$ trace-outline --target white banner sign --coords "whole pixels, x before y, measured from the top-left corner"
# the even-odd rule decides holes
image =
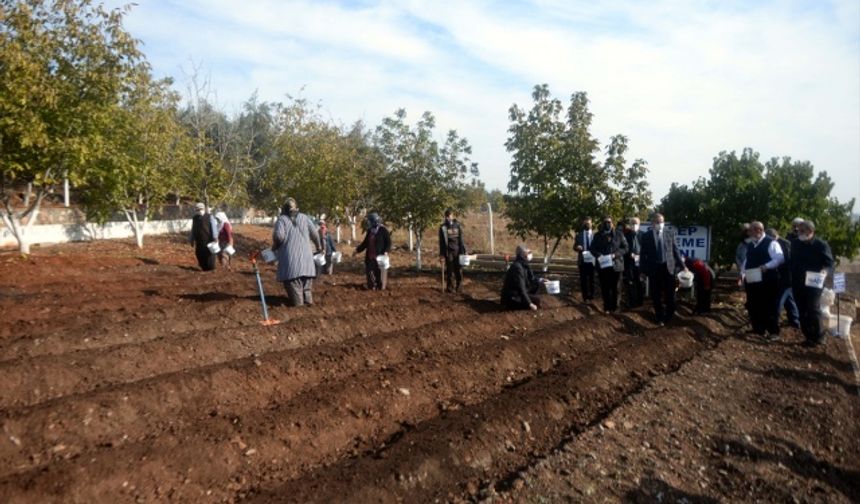
[[[686,257],[701,259],[706,261],[710,261],[711,239],[710,226],[691,225],[691,226],[676,227],[667,223],[666,228],[676,230],[676,243],[679,249],[680,253]],[[642,232],[651,232],[651,223],[647,222],[642,224],[640,228]]]
[[[844,293],[846,290],[846,284],[845,273],[835,273],[833,277],[833,289],[834,293]]]

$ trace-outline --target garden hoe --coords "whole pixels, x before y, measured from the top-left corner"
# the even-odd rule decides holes
[[[253,251],[250,256],[250,260],[252,264],[256,279],[257,288],[260,298],[264,320],[260,321],[262,325],[267,326],[276,325],[281,323],[281,320],[270,319],[268,313],[263,287],[258,267],[257,266],[257,259],[259,255],[259,251]]]

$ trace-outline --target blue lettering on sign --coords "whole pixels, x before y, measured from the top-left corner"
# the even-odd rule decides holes
[[[696,240],[696,247],[702,248],[706,247],[706,239],[704,238],[699,238],[697,239]]]
[[[697,227],[680,227],[678,228],[677,229],[677,235],[680,236],[688,236],[692,235],[696,233],[698,229]]]
[[[681,238],[680,241],[680,246],[683,247],[696,247],[696,239],[694,238]]]

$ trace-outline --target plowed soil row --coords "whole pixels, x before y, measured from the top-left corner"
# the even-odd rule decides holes
[[[501,311],[497,303],[500,274],[468,272],[465,295],[441,294],[435,276],[413,274],[403,267],[391,271],[391,291],[377,293],[365,291],[359,262],[340,264],[336,275],[318,280],[314,307],[288,308],[271,266],[261,267],[272,316],[284,322],[268,328],[259,324],[260,308],[249,263],[237,256],[235,271],[196,272],[192,252],[180,237],[149,238],[148,250],[139,251],[125,241],[46,247],[27,260],[11,254],[0,256],[0,423],[0,502],[229,502],[246,499],[258,502],[423,501],[524,497],[521,477],[610,418],[659,380],[669,379],[729,342],[744,324],[733,307],[720,306],[707,318],[683,317],[667,329],[654,326],[646,309],[608,316],[567,297],[546,297],[545,308],[535,313]],[[239,254],[265,245],[269,229],[239,226]],[[395,265],[409,260],[395,254]]]

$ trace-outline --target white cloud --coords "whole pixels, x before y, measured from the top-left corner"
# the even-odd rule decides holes
[[[860,196],[860,12],[855,1],[806,5],[778,2],[758,4],[673,1],[596,3],[543,0],[528,4],[447,1],[425,2],[386,2],[358,8],[333,3],[260,1],[242,2],[197,0],[184,3],[142,2],[129,17],[128,28],[147,43],[146,51],[158,70],[180,77],[178,67],[193,58],[209,66],[221,99],[236,106],[258,88],[262,99],[277,100],[305,85],[307,98],[320,99],[334,117],[346,123],[361,118],[372,125],[401,106],[415,119],[426,109],[435,112],[440,134],[453,127],[470,140],[488,186],[503,188],[507,182],[509,157],[503,146],[507,132],[507,108],[514,102],[529,107],[531,86],[545,81],[562,100],[578,89],[588,91],[595,117],[594,133],[602,142],[619,131],[631,137],[631,157],[645,157],[651,164],[654,195],[663,195],[672,181],[687,183],[707,173],[712,157],[722,150],[758,149],[764,157],[787,155],[808,160],[828,171],[837,184],[835,194],[841,199]]]

